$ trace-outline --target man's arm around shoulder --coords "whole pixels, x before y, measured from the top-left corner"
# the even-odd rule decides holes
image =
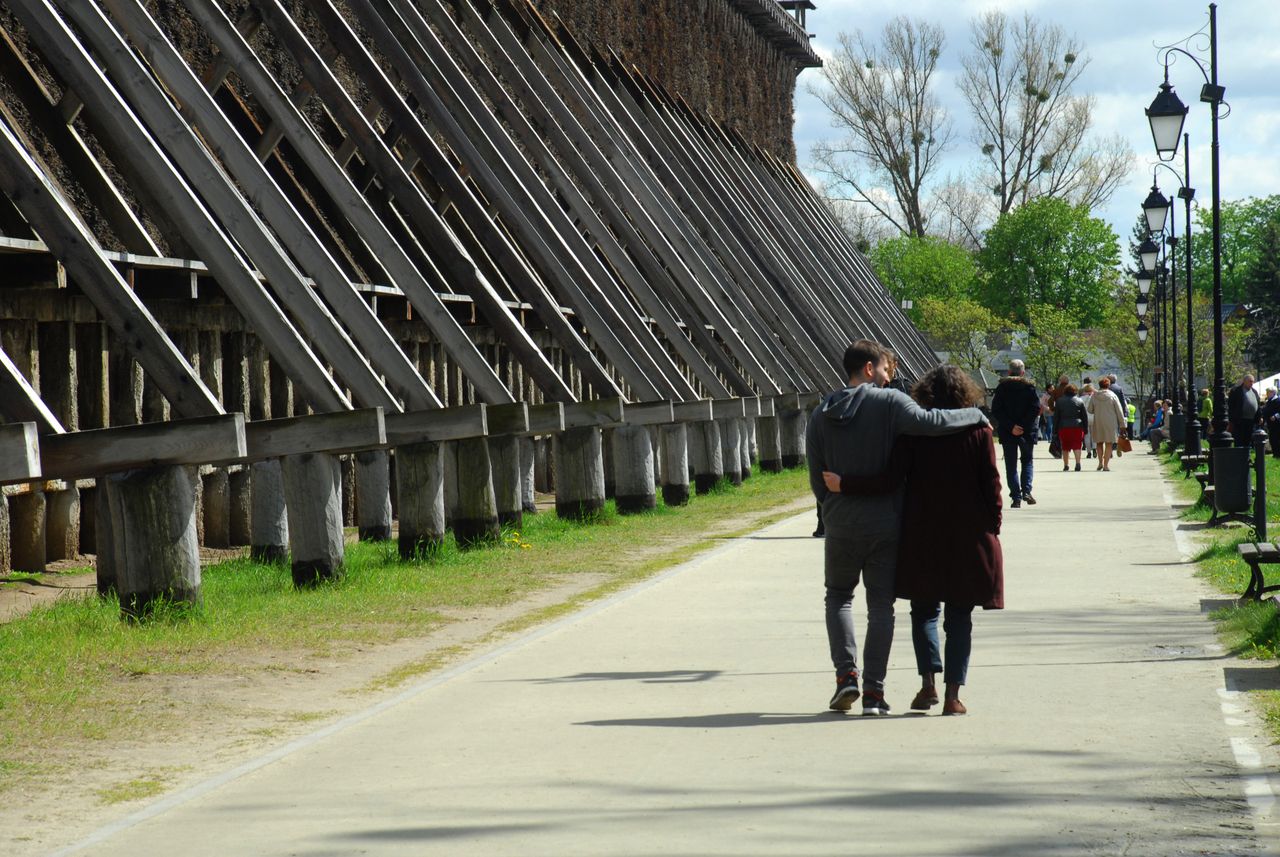
[[[952,434],[974,425],[987,424],[986,418],[978,408],[926,410],[905,394],[893,390],[894,396],[892,400],[893,426],[896,434],[902,434],[924,436],[935,436]]]

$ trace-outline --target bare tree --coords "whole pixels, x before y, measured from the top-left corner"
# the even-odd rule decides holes
[[[958,82],[975,118],[974,138],[986,163],[981,177],[1003,213],[1036,197],[1053,196],[1094,207],[1106,202],[1127,173],[1134,154],[1119,136],[1099,140],[1089,137],[1094,98],[1071,93],[1088,63],[1079,42],[1055,25],[1042,24],[1026,13],[1020,21],[1011,21],[1003,12],[989,11],[971,23],[971,50],[962,59],[963,70]]]
[[[852,37],[841,33],[836,54],[822,72],[826,85],[811,90],[831,112],[833,125],[847,132],[841,141],[818,143],[813,150],[815,169],[824,175],[836,198],[864,203],[904,234],[924,236],[929,215],[922,200],[927,183],[951,137],[950,121],[930,86],[946,38],[938,26],[900,16],[885,24],[879,44],[870,42],[859,30]]]

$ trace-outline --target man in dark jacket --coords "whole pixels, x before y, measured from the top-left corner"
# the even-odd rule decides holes
[[[991,411],[1003,451],[1006,473],[1006,482],[1011,494],[1011,508],[1019,508],[1024,500],[1031,506],[1037,502],[1032,495],[1033,455],[1036,438],[1035,430],[1039,413],[1039,398],[1034,385],[1026,376],[1023,360],[1010,360],[1008,375],[999,382],[992,399]],[[1021,464],[1021,478],[1019,478],[1019,460]]]
[[[890,708],[884,699],[884,684],[894,627],[895,572],[903,490],[871,497],[828,493],[822,475],[824,470],[860,476],[877,475],[887,468],[893,443],[899,434],[928,435],[950,434],[987,421],[977,408],[926,411],[901,391],[883,387],[889,381],[887,351],[875,342],[860,339],[849,346],[843,359],[850,385],[828,395],[810,419],[805,439],[811,489],[821,505],[826,534],[824,545],[825,611],[831,658],[837,674],[836,691],[828,706],[835,710],[848,711],[859,696],[856,646],[851,607],[853,591],[861,578],[866,586],[867,616],[863,715],[887,714]]]
[[[1237,447],[1246,447],[1251,444],[1253,431],[1257,422],[1261,403],[1258,395],[1254,388],[1255,378],[1250,374],[1244,374],[1240,384],[1232,388],[1227,395],[1228,427]]]

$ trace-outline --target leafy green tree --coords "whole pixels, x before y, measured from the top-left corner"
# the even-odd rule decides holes
[[[1256,364],[1262,375],[1268,375],[1280,369],[1280,218],[1273,218],[1261,232],[1257,245],[1257,253],[1245,284],[1245,297],[1252,311],[1248,324],[1253,343]]]
[[[1089,343],[1074,314],[1066,310],[1049,304],[1039,303],[1030,306],[1028,313],[1030,321],[1025,349],[1027,366],[1040,387],[1057,380],[1064,373],[1074,379],[1079,377],[1081,369],[1087,367],[1090,350]]]
[[[915,307],[920,317],[918,325],[935,349],[948,352],[950,362],[971,371],[989,369],[996,352],[991,346],[992,337],[1007,326],[1007,322],[973,300],[962,297],[924,297]]]
[[[1118,238],[1107,223],[1091,216],[1085,206],[1073,206],[1060,199],[1045,196],[1002,215],[988,232],[985,244],[977,258],[984,277],[978,280],[977,296],[992,311],[1026,325],[1030,320],[1029,308],[1040,303],[1061,309],[1080,327],[1099,323],[1109,305],[1114,302],[1112,272],[1119,263]]]
[[[900,236],[879,242],[870,252],[869,259],[879,279],[897,300],[909,299],[917,303],[929,297],[967,297],[972,294],[978,274],[977,266],[973,256],[968,250],[938,238],[928,236],[922,237]],[[921,318],[918,308],[908,311],[913,321],[919,322]]]
[[[1150,337],[1143,343],[1136,334],[1137,322],[1135,313],[1128,301],[1122,301],[1109,308],[1101,324],[1096,331],[1094,340],[1097,346],[1114,357],[1131,385],[1127,392],[1139,406],[1145,401],[1153,389],[1156,360],[1154,339]]]
[[[1221,270],[1223,297],[1224,303],[1240,303],[1245,301],[1252,267],[1258,260],[1263,250],[1269,225],[1280,216],[1280,194],[1271,196],[1223,202],[1221,206]],[[1212,295],[1212,216],[1209,206],[1201,206],[1195,214],[1196,225],[1192,233],[1193,283],[1195,288],[1205,294]]]

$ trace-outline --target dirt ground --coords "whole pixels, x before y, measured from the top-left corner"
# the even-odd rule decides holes
[[[561,586],[543,590],[503,607],[468,610],[429,635],[386,645],[358,648],[327,659],[296,656],[280,652],[264,654],[260,666],[225,675],[179,676],[135,675],[139,704],[162,706],[177,712],[185,727],[180,734],[154,736],[118,735],[68,746],[42,762],[40,773],[22,778],[0,804],[0,852],[10,856],[43,854],[72,842],[170,792],[199,782],[398,693],[404,686],[375,689],[377,680],[403,667],[439,655],[436,671],[449,667],[482,646],[496,646],[504,637],[494,635],[499,627],[543,608],[563,603],[603,582],[605,575],[581,574]],[[24,586],[0,592],[0,606],[10,617],[44,600],[87,592],[95,586],[92,573],[52,577],[50,585]],[[735,520],[741,526],[784,512],[800,512],[812,505],[808,498]],[[133,800],[108,799],[103,793],[138,793]],[[229,552],[222,551],[206,559],[220,562]],[[654,548],[668,550],[682,542],[667,542]],[[705,536],[695,533],[683,541],[692,543]]]

